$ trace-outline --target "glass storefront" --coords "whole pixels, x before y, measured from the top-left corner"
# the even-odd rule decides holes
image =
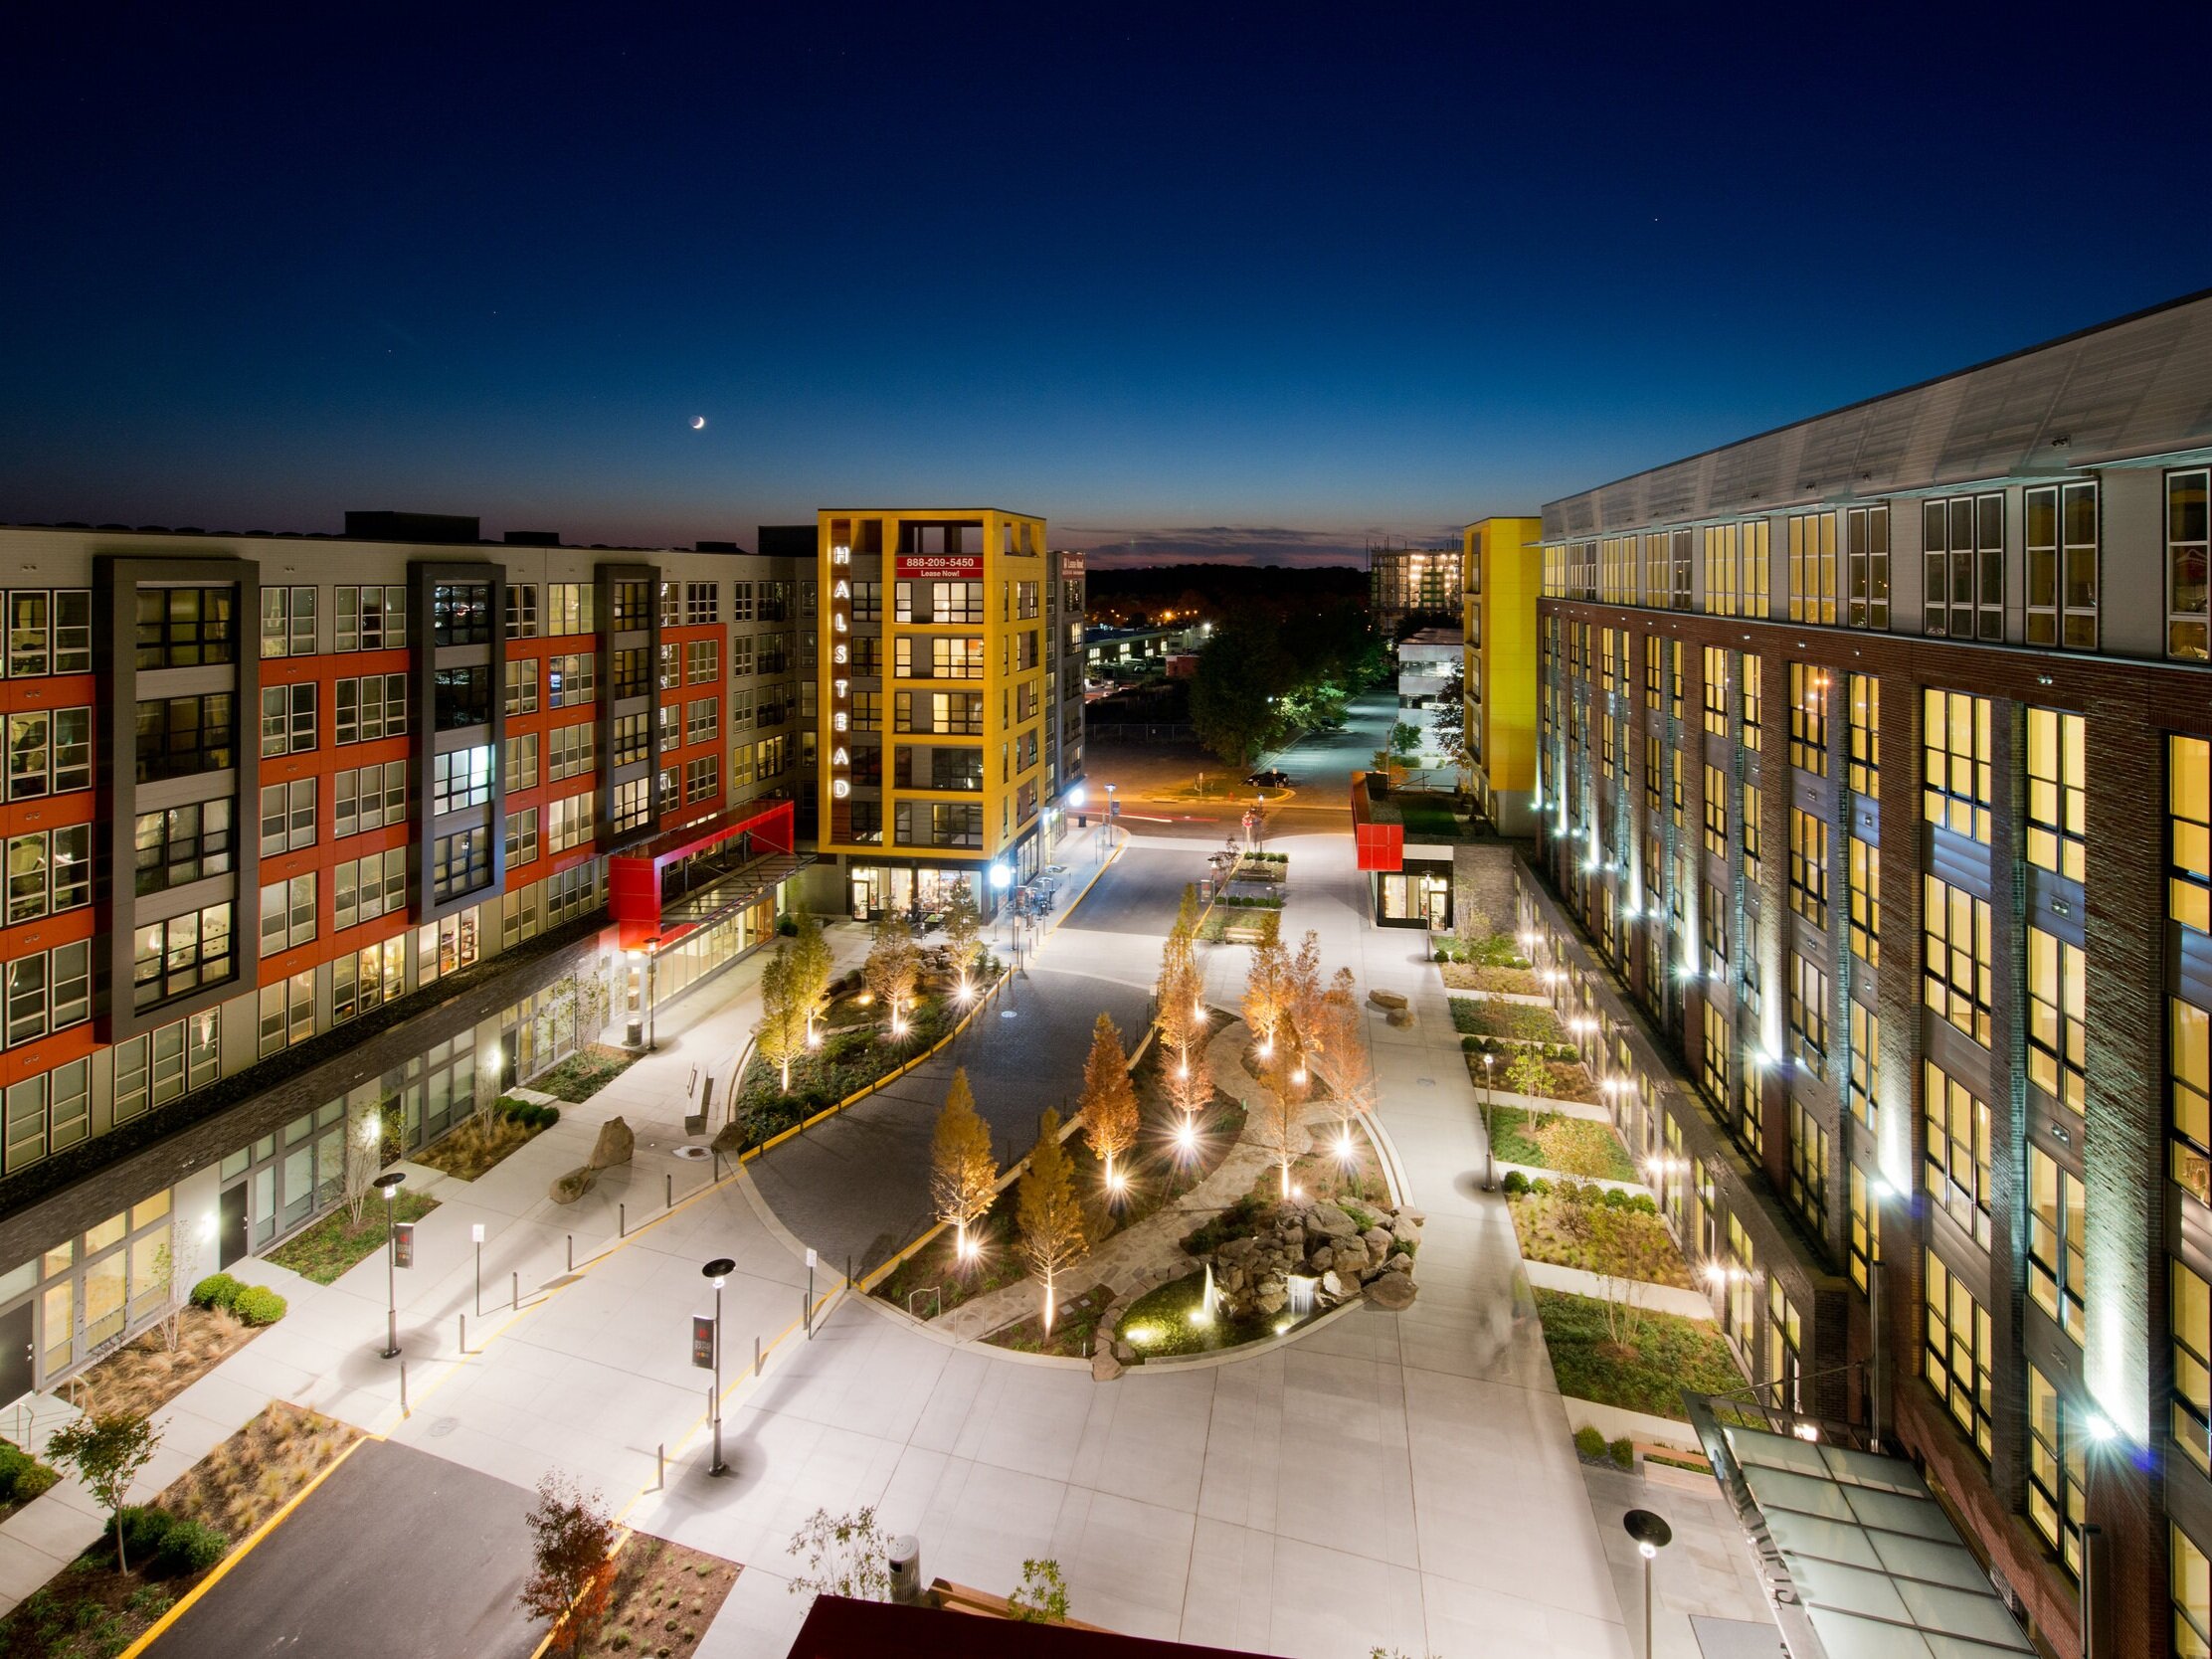
[[[1452,926],[1450,866],[1409,865],[1402,871],[1380,873],[1377,877],[1377,921],[1382,924],[1446,929]]]
[[[965,878],[979,907],[989,909],[989,896],[981,889],[986,876],[982,867],[910,867],[855,864],[848,869],[850,913],[854,920],[873,921],[892,911],[909,912],[918,903],[925,913],[940,912],[949,905],[955,884]]]
[[[78,1237],[46,1251],[37,1263],[38,1358],[42,1382],[99,1357],[124,1339],[135,1323],[160,1310],[165,1286],[163,1250],[170,1242],[171,1196],[165,1192],[107,1218]],[[31,1277],[20,1268],[10,1279]]]
[[[779,910],[779,887],[763,894],[759,899],[686,934],[657,953],[653,969],[653,994],[656,1007],[663,1007],[703,979],[774,936]]]

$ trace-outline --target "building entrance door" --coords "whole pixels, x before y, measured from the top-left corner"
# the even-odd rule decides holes
[[[219,1268],[226,1269],[250,1253],[248,1230],[248,1183],[241,1181],[220,1194],[219,1204],[218,1239]]]
[[[34,1386],[33,1338],[33,1303],[28,1298],[20,1306],[0,1315],[0,1404],[9,1403],[32,1391]]]

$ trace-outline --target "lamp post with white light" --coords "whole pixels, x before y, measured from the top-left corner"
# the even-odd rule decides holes
[[[703,1265],[702,1274],[711,1281],[716,1296],[713,1326],[713,1374],[714,1399],[712,1415],[712,1457],[709,1470],[710,1475],[722,1475],[728,1471],[723,1456],[722,1423],[722,1291],[728,1275],[733,1272],[736,1264],[731,1258],[716,1258]]]
[[[1483,1094],[1482,1115],[1485,1140],[1485,1176],[1484,1191],[1495,1191],[1494,1158],[1492,1139],[1492,1073],[1495,1057],[1494,1053],[1486,1052],[1482,1055],[1483,1069]]]
[[[380,1355],[385,1358],[397,1358],[400,1352],[396,1332],[396,1249],[395,1212],[397,1193],[407,1180],[404,1171],[391,1171],[377,1177],[373,1183],[386,1201],[387,1222],[388,1294],[388,1322],[387,1345]]]
[[[2093,1520],[2097,1465],[2117,1438],[2119,1430],[2109,1417],[2094,1409],[2089,1412],[2083,1425],[2090,1441],[2084,1459],[2084,1520],[2081,1528],[2082,1546],[2081,1599],[2084,1659],[2103,1659],[2106,1646],[2099,1639],[2098,1618],[2099,1610],[2097,1550],[2103,1528]]]
[[[1883,1175],[1877,1173],[1867,1187],[1874,1208],[1874,1235],[1868,1270],[1870,1307],[1871,1348],[1870,1420],[1870,1449],[1878,1454],[1882,1452],[1882,1407],[1884,1379],[1882,1365],[1884,1335],[1882,1302],[1883,1272],[1881,1241],[1883,1206],[1889,1199],[1901,1196],[1898,1189]]]
[[[1653,1651],[1653,1563],[1658,1551],[1671,1544],[1671,1528],[1663,1518],[1648,1510],[1630,1509],[1623,1517],[1624,1529],[1636,1545],[1643,1562],[1644,1617],[1644,1659],[1651,1659]]]

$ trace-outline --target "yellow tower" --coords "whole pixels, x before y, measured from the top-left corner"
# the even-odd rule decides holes
[[[1536,782],[1537,644],[1536,608],[1541,586],[1541,518],[1507,517],[1480,520],[1464,528],[1462,556],[1465,656],[1465,730],[1476,791],[1487,815],[1502,833],[1533,835],[1537,823],[1530,805]]]
[[[1036,873],[1045,754],[1048,560],[1044,519],[993,509],[823,509],[818,515],[820,555],[819,656],[820,850],[846,866],[848,907],[858,917],[915,904],[937,908],[962,875],[987,913],[1006,887]]]

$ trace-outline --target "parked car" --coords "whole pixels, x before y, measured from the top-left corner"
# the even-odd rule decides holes
[[[1270,769],[1249,774],[1245,780],[1248,785],[1263,788],[1289,788],[1291,781],[1288,774],[1278,769]]]

